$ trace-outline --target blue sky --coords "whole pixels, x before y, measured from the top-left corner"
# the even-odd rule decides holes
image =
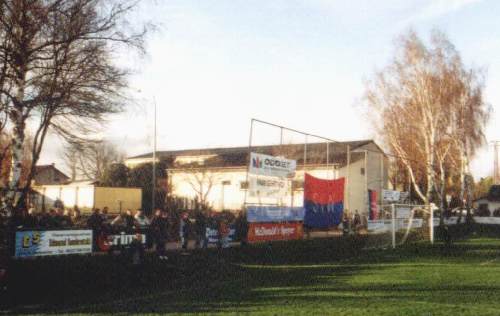
[[[159,29],[149,37],[147,45],[148,55],[140,60],[124,51],[118,62],[133,68],[135,73],[130,82],[142,106],[132,106],[126,113],[110,118],[105,130],[106,136],[124,147],[130,156],[152,150],[152,101],[154,97],[158,106],[158,149],[169,149],[247,145],[250,118],[254,117],[339,140],[370,138],[374,137],[360,104],[364,90],[363,80],[370,78],[375,70],[383,67],[392,57],[395,37],[413,27],[422,37],[427,37],[431,28],[438,28],[445,32],[460,52],[467,65],[481,66],[488,69],[486,97],[495,109],[500,102],[500,57],[500,35],[500,1],[460,0],[362,1],[296,0],[249,0],[189,1],[150,0],[143,3],[131,18],[131,22],[152,21]],[[474,162],[473,169],[477,176],[487,175],[492,170],[492,151],[485,148]],[[51,138],[44,152],[41,163],[57,161],[58,143]],[[500,121],[495,111],[487,131],[488,140],[500,139],[500,132],[494,128]],[[280,139],[277,132],[270,139]]]

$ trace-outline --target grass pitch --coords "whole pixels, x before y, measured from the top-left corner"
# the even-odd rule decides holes
[[[53,258],[20,262],[14,271],[16,282],[9,306],[4,308],[4,314],[70,314],[75,315],[127,313],[134,314],[193,314],[228,315],[252,314],[261,315],[500,315],[500,239],[477,238],[457,243],[446,249],[443,245],[416,244],[393,250],[363,250],[356,247],[356,240],[344,241],[337,239],[311,240],[220,251],[195,251],[189,255],[171,254],[168,262],[164,263],[149,255],[139,280],[130,272],[130,268],[123,258],[109,256]]]

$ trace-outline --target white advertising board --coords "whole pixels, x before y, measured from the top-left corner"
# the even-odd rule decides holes
[[[280,157],[276,157],[268,155],[256,153],[250,153],[250,160],[249,173],[256,175],[270,176],[275,177],[287,178],[291,178],[295,175],[296,165],[296,161]]]
[[[289,181],[283,178],[256,176],[249,176],[249,197],[270,198],[281,198],[287,195],[289,188]]]
[[[410,206],[397,206],[395,207],[396,215],[395,213],[396,218],[401,219],[406,219],[410,217],[411,213],[412,210]]]
[[[382,200],[385,202],[398,202],[400,199],[400,193],[399,191],[389,190],[384,190],[386,189],[382,190]]]

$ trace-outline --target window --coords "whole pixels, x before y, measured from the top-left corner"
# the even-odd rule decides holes
[[[361,175],[365,175],[365,168],[361,168],[360,171]]]
[[[230,185],[231,183],[231,181],[229,180],[224,180],[223,182],[222,180],[222,185]]]

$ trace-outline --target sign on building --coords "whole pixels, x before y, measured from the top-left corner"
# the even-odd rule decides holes
[[[265,177],[249,176],[249,197],[268,198],[278,198],[285,197],[289,191],[289,181],[285,179],[281,178],[273,177]]]
[[[285,178],[291,178],[295,175],[296,165],[296,161],[280,157],[276,157],[268,155],[256,153],[250,153],[250,161],[249,172],[250,174],[266,176]]]
[[[56,255],[79,254],[87,254],[92,252],[92,230],[59,230],[55,231],[20,231],[16,232],[15,245],[15,257],[25,257],[48,256]]]

